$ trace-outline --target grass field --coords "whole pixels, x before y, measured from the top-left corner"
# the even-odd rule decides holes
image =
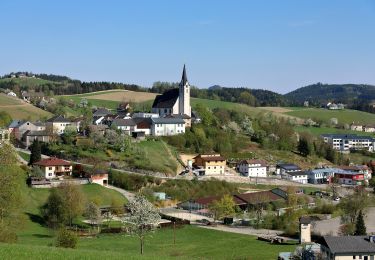
[[[30,154],[25,153],[20,151],[18,151],[18,153],[24,160],[28,162],[30,159]]]
[[[57,83],[55,82],[38,78],[30,78],[26,77],[28,78],[6,78],[0,79],[0,83],[3,82],[12,82],[21,87],[32,87],[44,85],[49,84],[55,85]]]
[[[145,247],[145,252],[142,257],[139,253],[139,243],[136,238],[124,235],[102,235],[96,238],[92,238],[80,239],[77,250],[58,249],[51,247],[42,247],[45,243],[37,244],[32,247],[26,243],[23,245],[12,245],[0,244],[0,259],[18,259],[27,257],[33,259],[60,259],[64,258],[73,259],[102,259],[106,259],[110,257],[116,259],[221,259],[276,259],[279,251],[293,251],[296,245],[274,245],[264,242],[256,240],[257,237],[203,229],[198,227],[190,226],[186,226],[176,230],[176,244],[173,243],[173,229],[163,229],[156,232],[150,237],[146,238]],[[54,238],[49,236],[48,240],[52,245]]]
[[[292,116],[301,118],[306,119],[310,118],[313,119],[315,118],[327,122],[332,118],[337,118],[340,124],[350,124],[353,122],[365,124],[375,124],[375,114],[354,110],[347,109],[341,110],[330,110],[319,108],[297,108],[299,109],[294,108],[293,111],[289,111],[284,114]]]
[[[43,119],[47,118],[51,116],[51,113],[48,112],[38,108],[30,104],[24,102],[17,98],[11,97],[4,94],[0,94],[0,111],[4,111],[10,114],[10,116],[14,119],[23,119],[34,120]]]
[[[372,136],[375,134],[356,131],[341,129],[330,127],[310,127],[300,126],[296,126],[295,129],[298,132],[308,132],[314,135],[319,136],[323,134],[352,134],[361,135]]]

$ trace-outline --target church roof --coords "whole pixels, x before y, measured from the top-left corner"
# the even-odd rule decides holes
[[[186,84],[188,80],[187,81],[187,76],[186,71],[185,64],[184,64],[182,76],[181,83],[182,86],[186,86],[184,85]]]
[[[154,108],[172,108],[175,104],[179,96],[179,89],[177,88],[173,89],[171,89],[165,92],[161,95],[156,96],[152,106]]]

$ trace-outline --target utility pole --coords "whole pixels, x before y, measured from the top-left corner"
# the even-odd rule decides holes
[[[174,242],[174,246],[176,243],[176,219],[173,223],[173,228]]]

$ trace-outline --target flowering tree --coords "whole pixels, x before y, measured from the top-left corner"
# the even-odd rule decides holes
[[[124,222],[127,222],[131,224],[131,229],[132,233],[138,237],[140,242],[141,255],[144,251],[144,240],[147,235],[155,230],[161,218],[158,211],[144,196],[140,195],[136,195],[133,201],[129,202],[128,207],[130,211],[130,216],[124,219]]]

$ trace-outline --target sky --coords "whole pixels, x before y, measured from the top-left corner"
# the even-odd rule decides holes
[[[138,84],[149,88],[156,81],[176,82],[180,80],[183,64],[186,64],[189,83],[203,89],[215,85],[266,89],[282,93],[286,93],[300,87],[319,82],[326,83],[348,83],[375,84],[375,0],[273,0],[235,0],[231,1],[209,0],[148,0],[129,1],[69,0],[60,1],[34,0],[1,0],[0,8],[0,75],[17,71],[25,71],[63,75],[84,81],[111,81]]]

